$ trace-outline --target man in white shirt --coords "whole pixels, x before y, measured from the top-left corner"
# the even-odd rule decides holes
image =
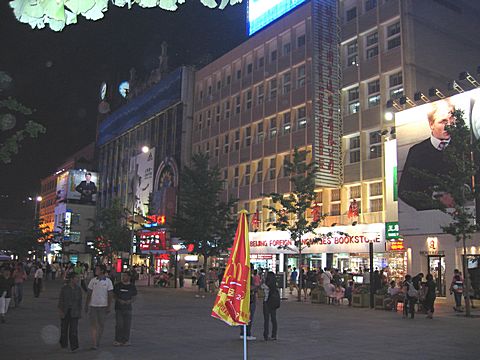
[[[42,285],[42,281],[44,273],[43,272],[41,264],[39,264],[37,270],[35,271],[34,278],[33,289],[34,295],[35,297],[39,297],[41,291]]]
[[[92,350],[96,350],[98,348],[101,337],[103,333],[105,320],[106,316],[110,311],[113,294],[113,285],[110,279],[106,275],[106,269],[105,265],[96,265],[95,272],[96,277],[92,278],[88,286],[88,290],[87,299],[84,311],[89,312],[89,316],[91,328],[92,342],[93,340]]]

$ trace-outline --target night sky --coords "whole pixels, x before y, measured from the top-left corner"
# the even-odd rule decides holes
[[[77,24],[66,26],[62,32],[54,32],[49,29],[32,30],[29,25],[17,22],[6,0],[0,3],[0,70],[5,71],[14,79],[9,90],[0,93],[0,97],[13,96],[27,106],[36,110],[31,119],[41,123],[47,127],[47,132],[38,139],[25,141],[20,151],[9,165],[0,164],[0,217],[22,217],[32,213],[32,204],[22,204],[22,200],[37,193],[40,187],[40,179],[52,173],[68,156],[94,140],[96,125],[100,83],[106,81],[115,98],[111,103],[120,101],[117,94],[118,83],[129,78],[129,69],[134,67],[140,79],[157,66],[161,42],[167,41],[170,70],[180,65],[198,64],[209,58],[214,59],[246,40],[245,12],[246,0],[242,4],[228,7],[223,11],[209,9],[200,4],[200,0],[190,0],[175,12],[158,9],[145,9],[135,6],[130,10],[111,5],[104,18],[97,21],[89,21],[79,17]]]

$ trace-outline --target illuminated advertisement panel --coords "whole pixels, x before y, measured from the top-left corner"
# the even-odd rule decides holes
[[[149,197],[153,187],[154,160],[155,154],[155,149],[153,148],[146,153],[141,153],[131,158],[130,165],[130,171],[131,177],[130,181],[135,195],[135,203],[134,205],[135,213],[145,216],[149,213]]]
[[[68,202],[73,202],[88,205],[93,205],[96,203],[98,178],[98,174],[94,172],[91,172],[83,170],[70,170],[68,173],[68,181],[67,196]]]
[[[260,30],[269,24],[299,5],[306,2],[308,0],[248,0],[248,18],[247,22],[248,30],[248,35],[251,35]]]
[[[431,200],[435,199],[443,203],[448,208],[453,206],[453,200],[448,193],[436,191],[435,179],[447,174],[448,168],[445,164],[444,151],[450,145],[450,137],[444,128],[446,124],[455,121],[452,111],[457,110],[463,110],[465,123],[472,126],[473,133],[477,139],[480,134],[480,88],[460,94],[399,112],[395,115],[397,139],[398,173],[398,216],[401,235],[432,234],[443,233],[441,227],[453,222],[451,216],[434,208]],[[471,205],[473,211],[473,202]]]

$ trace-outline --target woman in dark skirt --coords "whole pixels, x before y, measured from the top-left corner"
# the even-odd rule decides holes
[[[431,274],[427,274],[426,279],[426,294],[424,304],[427,311],[427,318],[431,319],[433,318],[434,308],[434,304],[436,297],[436,284],[433,279],[433,277]]]

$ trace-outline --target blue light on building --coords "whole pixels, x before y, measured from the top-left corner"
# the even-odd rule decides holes
[[[258,31],[299,5],[306,2],[308,0],[248,0],[248,18],[247,22],[248,30],[248,34],[251,35]]]

